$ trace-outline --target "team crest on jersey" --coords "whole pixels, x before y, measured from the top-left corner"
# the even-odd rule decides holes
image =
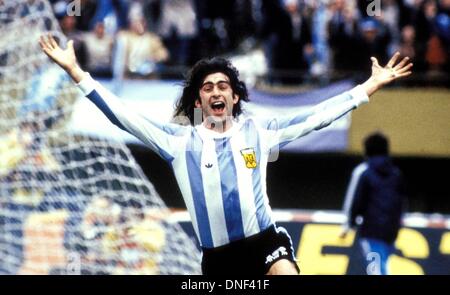
[[[245,162],[247,168],[252,169],[256,168],[257,167],[256,154],[254,149],[252,148],[247,148],[242,150],[241,149],[241,153]]]

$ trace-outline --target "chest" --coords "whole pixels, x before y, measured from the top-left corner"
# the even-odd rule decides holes
[[[210,139],[203,141],[200,159],[202,170],[204,169],[213,171],[214,166],[221,170],[228,169],[236,169],[250,172],[254,169],[258,167],[258,164],[261,160],[261,153],[256,140],[247,140],[244,138],[239,138]]]

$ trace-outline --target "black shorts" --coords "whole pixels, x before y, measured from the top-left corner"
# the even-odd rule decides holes
[[[232,242],[226,245],[211,249],[203,248],[202,269],[203,275],[263,275],[267,273],[272,265],[277,261],[281,259],[287,259],[294,262],[298,272],[300,272],[299,268],[296,262],[291,239],[287,232],[284,228],[272,225],[267,229],[253,236],[240,240]]]

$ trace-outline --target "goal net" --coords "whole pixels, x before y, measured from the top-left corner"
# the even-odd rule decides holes
[[[45,0],[0,0],[0,270],[1,274],[200,274],[200,254],[195,244],[184,232],[142,171],[124,144],[90,136],[72,133],[67,126],[76,100],[84,99],[65,73],[49,61],[39,48],[38,39],[42,34],[51,33],[65,43],[65,37],[60,30],[49,3]]]

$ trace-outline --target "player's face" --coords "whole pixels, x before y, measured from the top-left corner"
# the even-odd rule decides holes
[[[205,119],[209,117],[216,121],[222,121],[232,116],[233,106],[237,103],[239,99],[238,95],[234,94],[228,76],[219,72],[208,75],[204,80],[200,88],[199,94],[200,98],[195,103],[196,107],[201,108]]]

